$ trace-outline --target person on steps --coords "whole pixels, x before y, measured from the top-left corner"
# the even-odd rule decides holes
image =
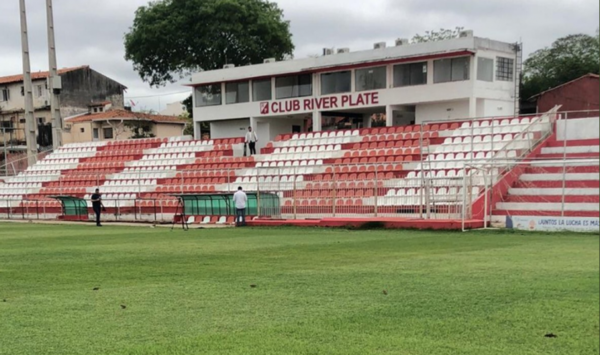
[[[253,131],[252,127],[248,127],[248,131],[245,138],[245,143],[248,145],[249,149],[249,153],[252,157],[252,155],[256,155],[256,144],[258,140],[257,134]]]

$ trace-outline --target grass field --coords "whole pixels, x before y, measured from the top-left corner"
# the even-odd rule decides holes
[[[482,355],[489,354],[527,355],[534,354],[599,354],[599,235],[560,234],[552,235],[503,232],[473,232],[359,231],[277,228],[174,231],[145,228],[35,225],[27,224],[0,224],[0,355],[126,354],[155,355],[222,354],[316,354],[333,355],[396,354],[417,355],[462,354]],[[546,333],[555,333],[558,338],[545,338]]]

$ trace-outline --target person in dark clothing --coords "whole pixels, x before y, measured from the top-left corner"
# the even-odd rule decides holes
[[[102,198],[99,189],[96,189],[94,194],[91,197],[92,204],[93,210],[96,216],[96,225],[101,228],[101,212],[106,210],[102,202]]]

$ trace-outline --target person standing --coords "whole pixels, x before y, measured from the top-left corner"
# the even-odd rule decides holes
[[[99,189],[96,189],[94,194],[91,197],[92,204],[93,210],[96,216],[96,226],[101,227],[101,212],[106,210],[102,202],[102,197]]]
[[[247,202],[247,196],[242,187],[239,187],[237,192],[234,194],[233,199],[236,209],[236,226],[246,226],[246,222],[245,217]]]
[[[253,131],[252,127],[248,127],[248,131],[245,138],[245,142],[248,146],[250,155],[256,155],[256,143],[258,139],[256,132]]]

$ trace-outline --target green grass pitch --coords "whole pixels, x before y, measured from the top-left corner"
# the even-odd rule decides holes
[[[173,231],[161,228],[103,227],[66,225],[0,224],[0,354],[5,355],[90,355],[289,354],[357,355],[374,354],[431,355],[457,354],[560,355],[599,354],[599,235],[557,234],[550,235],[509,232],[356,231],[325,229],[276,228]],[[556,338],[544,337],[551,332]]]

